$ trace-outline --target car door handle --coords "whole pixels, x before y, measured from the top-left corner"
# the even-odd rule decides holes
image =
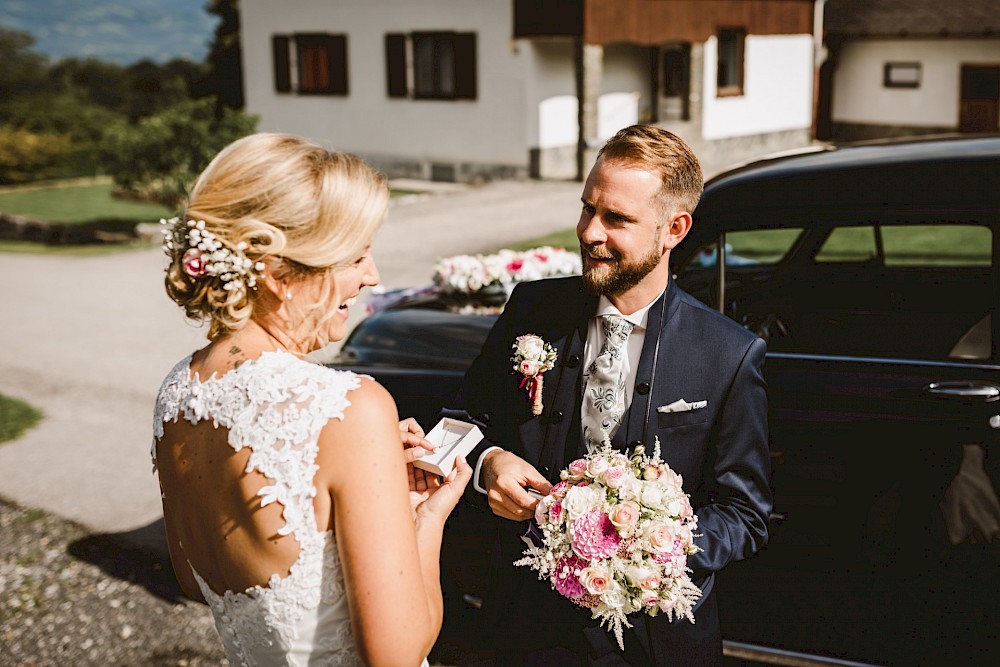
[[[1000,399],[1000,387],[992,384],[966,381],[950,381],[946,382],[937,382],[928,384],[924,389],[926,393],[939,397],[960,399],[979,398],[986,402],[991,402]]]

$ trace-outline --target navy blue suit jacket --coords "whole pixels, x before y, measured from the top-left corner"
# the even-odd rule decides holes
[[[696,625],[682,619],[669,624],[664,617],[630,616],[637,628],[626,635],[626,656],[621,656],[610,633],[589,620],[589,613],[560,598],[528,568],[512,566],[524,548],[519,538],[527,524],[500,519],[490,590],[484,605],[489,624],[502,623],[513,643],[525,632],[525,646],[578,642],[581,631],[590,645],[590,664],[714,664],[722,647],[714,600],[714,573],[733,561],[749,557],[766,543],[771,506],[766,393],[762,370],[766,349],[765,342],[684,292],[671,281],[663,296],[649,310],[648,324],[631,403],[612,443],[621,450],[643,442],[649,452],[658,437],[664,462],[681,475],[698,517],[698,553],[687,560],[695,582],[705,591],[696,609]],[[562,468],[585,451],[580,432],[584,344],[589,320],[596,314],[597,298],[584,292],[580,277],[519,284],[466,375],[455,405],[481,425],[486,439],[468,458],[473,465],[487,446],[496,445],[519,455],[555,484]],[[555,367],[544,374],[543,413],[535,417],[510,358],[514,339],[528,333],[539,335],[558,351]],[[683,412],[661,413],[656,408],[680,400],[706,402],[703,408]],[[482,504],[486,497],[473,491],[469,497]]]

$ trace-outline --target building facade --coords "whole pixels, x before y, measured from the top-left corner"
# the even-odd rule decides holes
[[[260,116],[260,130],[292,132],[359,154],[391,175],[454,181],[529,177],[572,180],[586,173],[600,144],[618,129],[636,122],[653,122],[681,135],[708,165],[724,165],[763,153],[808,144],[812,136],[816,36],[813,0],[293,0],[281,4],[260,0],[241,0],[241,31],[247,111]]]

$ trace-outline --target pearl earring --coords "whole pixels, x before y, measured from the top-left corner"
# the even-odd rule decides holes
[[[292,300],[293,294],[289,291],[285,293],[284,298],[287,302],[288,301]]]

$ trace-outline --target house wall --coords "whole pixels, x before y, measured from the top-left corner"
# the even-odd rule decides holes
[[[701,64],[701,69],[692,72],[693,77],[700,75],[701,90],[692,95],[692,120],[687,123],[666,123],[667,127],[675,131],[689,143],[698,155],[707,174],[713,173],[733,164],[774,152],[809,145],[812,136],[813,70],[813,43],[810,35],[748,35],[746,39],[743,95],[722,97],[717,96],[717,72],[718,48],[716,36],[710,37],[698,51],[700,58],[691,60]]]
[[[422,0],[418,3],[389,0],[296,0],[284,4],[265,0],[241,0],[241,30],[248,111],[260,116],[260,130],[296,133],[363,156],[393,174],[424,177],[453,170],[455,177],[464,180],[480,177],[526,175],[529,128],[524,84],[525,60],[511,43],[512,3],[489,0]],[[385,33],[435,30],[473,31],[477,36],[477,100],[418,100],[387,97],[384,39]],[[271,35],[318,31],[347,34],[349,94],[345,97],[277,93],[274,88],[271,49]]]
[[[962,64],[1000,64],[1000,39],[954,40],[875,39],[843,43],[838,50],[834,74],[831,110],[835,139],[854,139],[931,132],[954,131],[958,128],[960,97],[960,73]],[[918,88],[887,88],[883,86],[883,69],[886,62],[918,62],[922,64],[921,83]]]

